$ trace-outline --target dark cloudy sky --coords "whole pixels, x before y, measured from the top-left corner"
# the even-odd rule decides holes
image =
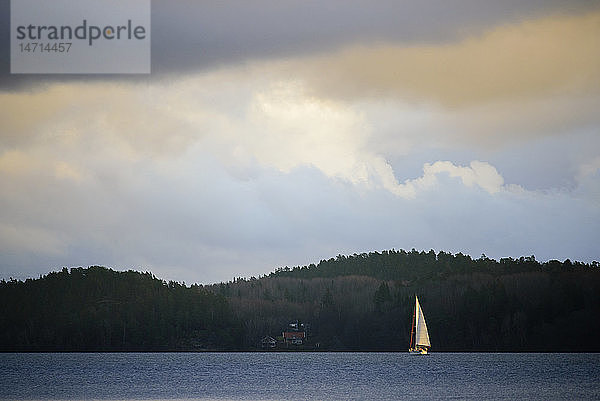
[[[0,278],[35,276],[66,266],[104,265],[119,269],[149,270],[163,278],[202,284],[267,273],[278,267],[307,264],[337,255],[394,248],[462,252],[478,257],[483,253],[493,258],[535,255],[539,259],[600,260],[600,2],[596,1],[289,1],[152,1],[152,74],[148,76],[45,76],[9,74],[9,8],[6,0],[0,3]]]

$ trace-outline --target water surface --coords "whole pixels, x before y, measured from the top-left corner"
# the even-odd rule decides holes
[[[38,354],[0,354],[0,399],[38,400],[81,399],[116,400],[165,399],[229,400],[371,400],[469,399],[492,400],[536,399],[552,400],[600,399],[600,354],[542,354],[436,353],[426,356],[414,356],[407,353],[82,353],[42,353]]]

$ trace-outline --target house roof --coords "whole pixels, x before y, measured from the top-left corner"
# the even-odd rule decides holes
[[[283,332],[283,337],[286,339],[292,339],[305,338],[305,332]]]

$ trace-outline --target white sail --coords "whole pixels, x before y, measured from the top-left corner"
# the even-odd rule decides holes
[[[418,298],[416,298],[416,309],[415,313],[416,317],[416,328],[415,341],[415,345],[418,345],[430,347],[431,346],[428,334],[427,326],[425,320],[422,310],[419,303]]]

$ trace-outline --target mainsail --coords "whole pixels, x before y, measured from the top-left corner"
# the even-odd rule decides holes
[[[424,316],[417,297],[416,298],[415,314],[416,318],[415,345],[419,345],[429,347],[431,346],[428,333],[427,327]]]

